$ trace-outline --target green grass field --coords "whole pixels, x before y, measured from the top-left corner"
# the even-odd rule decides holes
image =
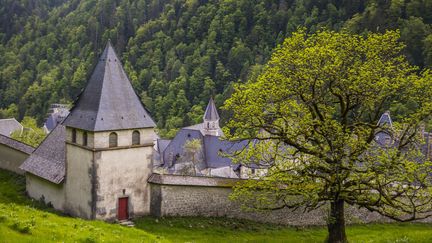
[[[150,217],[135,220],[136,228],[130,228],[98,221],[89,221],[63,216],[35,201],[30,200],[24,195],[25,185],[24,177],[0,170],[0,242],[206,242],[323,242],[326,236],[326,229],[322,227],[298,228],[256,223],[248,221],[219,218],[165,218],[159,219]],[[347,232],[350,242],[432,242],[432,225],[426,224],[410,224],[375,224],[348,226]]]

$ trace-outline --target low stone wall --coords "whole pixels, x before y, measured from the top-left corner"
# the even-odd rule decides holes
[[[246,219],[262,222],[290,225],[295,226],[318,225],[326,225],[327,208],[323,207],[312,212],[294,211],[287,209],[278,210],[265,213],[253,212],[246,212],[242,210],[239,205],[229,199],[228,197],[232,191],[232,186],[240,180],[236,179],[199,177],[171,175],[165,175],[153,174],[149,179],[151,186],[151,211],[152,215],[160,217],[167,216],[191,216],[222,217]],[[348,206],[346,209],[346,219],[348,224],[353,223],[364,223],[390,221],[376,213],[372,213],[366,210]]]

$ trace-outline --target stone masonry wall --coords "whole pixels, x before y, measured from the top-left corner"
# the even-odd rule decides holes
[[[293,211],[286,209],[274,211],[266,213],[252,212],[246,212],[241,210],[239,205],[229,200],[228,196],[232,191],[232,185],[239,180],[221,178],[193,177],[153,174],[148,181],[151,183],[151,213],[156,216],[186,216],[225,217],[232,218],[247,219],[262,222],[299,226],[312,225],[326,225],[327,208],[323,207],[311,212]],[[353,223],[364,223],[390,221],[376,213],[372,213],[366,210],[348,206],[346,209],[346,219],[348,224]]]

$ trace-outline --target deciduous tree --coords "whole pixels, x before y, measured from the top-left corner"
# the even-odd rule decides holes
[[[358,206],[397,220],[405,221],[429,217],[432,209],[431,196],[431,163],[422,155],[423,135],[420,131],[422,123],[430,119],[432,112],[432,77],[427,69],[422,72],[410,65],[402,54],[404,46],[399,40],[399,32],[395,31],[364,36],[328,31],[320,31],[310,36],[300,29],[276,49],[270,61],[258,79],[237,85],[234,93],[224,107],[234,113],[224,132],[230,140],[252,140],[251,145],[234,156],[235,160],[263,163],[268,166],[268,173],[260,180],[249,181],[236,187],[232,198],[251,208],[264,209],[279,209],[284,208],[313,210],[329,204],[328,231],[328,242],[346,242],[344,209],[346,204]],[[407,103],[416,104],[401,118],[393,123],[393,129],[377,125],[380,116],[395,103]],[[384,130],[393,136],[393,140],[385,146],[376,143],[376,134]]]

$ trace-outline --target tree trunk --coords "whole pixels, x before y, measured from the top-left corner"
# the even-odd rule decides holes
[[[328,223],[328,233],[329,231],[327,242],[330,243],[348,243],[345,231],[345,227],[344,206],[344,200],[339,199],[331,203],[330,216]]]

